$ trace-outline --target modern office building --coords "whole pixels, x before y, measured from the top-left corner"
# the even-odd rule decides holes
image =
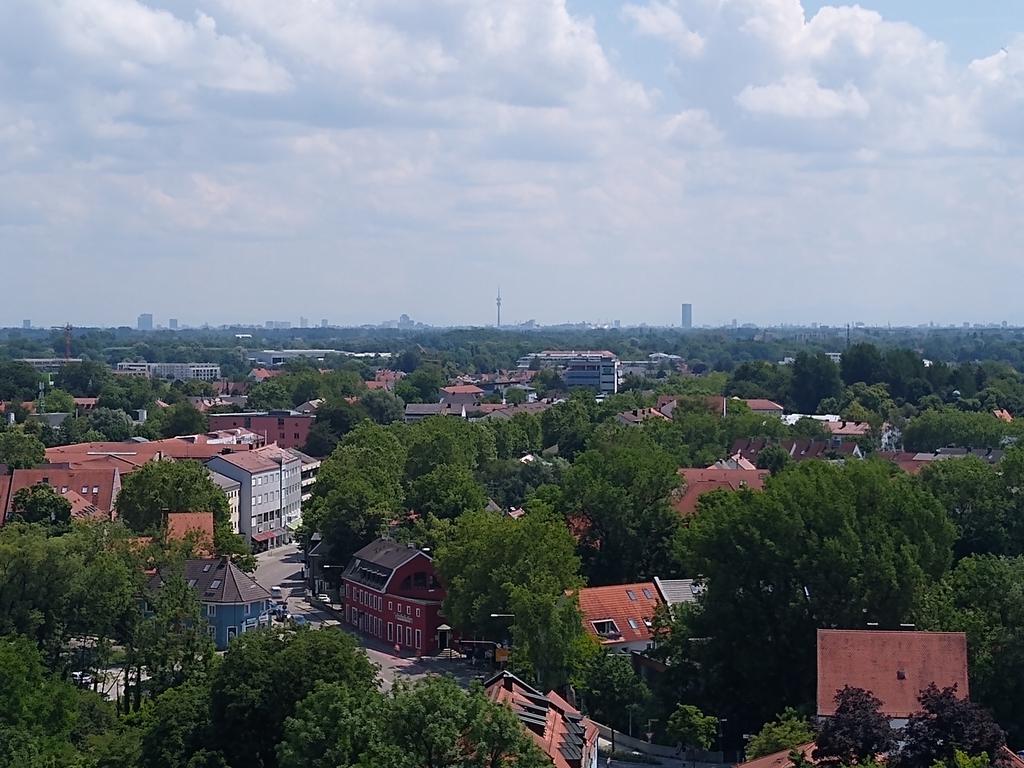
[[[16,361],[26,363],[41,373],[52,374],[59,373],[62,367],[67,363],[81,363],[83,358],[21,358]]]
[[[178,330],[179,326],[178,319],[174,318],[170,318],[168,321],[168,328],[171,330]]]
[[[208,426],[211,431],[239,428],[243,428],[264,436],[267,443],[276,443],[282,448],[302,448],[307,442],[310,430],[316,415],[287,410],[275,410],[263,411],[209,414]]]
[[[153,331],[153,315],[150,313],[143,313],[138,316],[137,323],[137,329],[141,331]]]
[[[27,330],[32,328],[32,323],[30,319],[24,319],[22,322],[22,328]]]
[[[285,544],[301,522],[301,460],[277,446],[267,446],[256,450],[214,456],[205,463],[208,469],[240,483],[238,532],[249,538],[256,552]]]
[[[568,388],[584,388],[592,390],[599,394],[617,394],[620,375],[620,363],[617,357],[609,352],[595,353],[581,354],[567,361],[564,368],[563,377]]]
[[[688,303],[683,303],[681,306],[681,325],[682,329],[687,330],[692,329],[692,304]]]
[[[151,377],[172,380],[190,380],[213,381],[221,379],[221,370],[219,364],[207,363],[149,363],[141,360],[140,362],[119,362],[116,367],[116,373],[123,375],[147,375]]]

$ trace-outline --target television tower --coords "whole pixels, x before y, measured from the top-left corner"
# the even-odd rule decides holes
[[[500,287],[499,285],[497,292],[496,304],[497,308],[497,328],[501,328],[501,307],[502,301],[500,291]]]

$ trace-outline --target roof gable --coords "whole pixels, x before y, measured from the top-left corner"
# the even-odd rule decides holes
[[[613,645],[624,643],[649,641],[652,635],[649,624],[656,610],[663,602],[656,586],[652,581],[638,583],[582,588],[577,594],[585,630],[605,644]],[[611,621],[613,625],[602,624]]]

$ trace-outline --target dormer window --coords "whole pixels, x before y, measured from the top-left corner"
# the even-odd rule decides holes
[[[593,621],[592,624],[596,633],[601,636],[611,636],[621,634],[617,626],[613,620],[608,619],[604,620]]]

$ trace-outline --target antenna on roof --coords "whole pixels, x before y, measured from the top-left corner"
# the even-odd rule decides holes
[[[498,286],[497,293],[496,303],[497,309],[497,323],[496,327],[499,328],[501,327],[501,306],[502,302],[500,290],[500,286]]]

